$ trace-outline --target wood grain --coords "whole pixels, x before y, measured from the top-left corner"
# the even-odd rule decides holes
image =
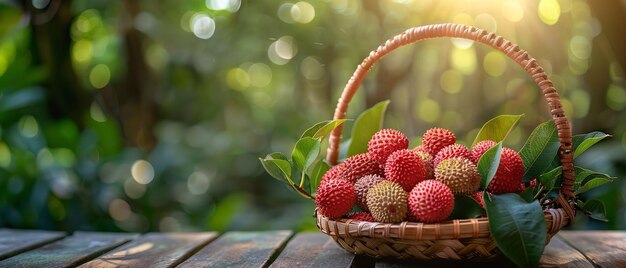
[[[561,240],[560,236],[554,236],[546,247],[542,256],[540,260],[540,267],[587,267],[594,268],[593,264],[586,259],[584,255],[577,250]]]
[[[575,232],[560,232],[557,234],[560,238],[579,251],[598,267],[626,267],[626,231],[577,231]]]
[[[355,256],[338,247],[330,237],[322,233],[317,232],[315,233],[301,233],[297,235],[288,243],[283,251],[270,267],[277,268],[315,267],[351,267]]]
[[[271,231],[267,232],[230,232],[225,234],[214,241],[182,263],[179,267],[265,267],[269,264],[271,259],[280,249],[292,235],[292,231]]]
[[[0,229],[0,261],[18,254],[60,239],[67,235],[63,232],[45,231],[37,230],[27,230],[5,229]]]
[[[79,265],[91,259],[136,237],[134,234],[114,233],[75,232],[75,234],[66,238],[30,251],[25,252],[0,262],[0,267],[44,267],[49,268],[74,266]]]
[[[133,241],[115,249],[93,260],[82,265],[81,267],[173,267],[180,263],[192,255],[198,250],[217,237],[217,233],[213,232],[206,232],[204,233],[149,233],[144,235]]]

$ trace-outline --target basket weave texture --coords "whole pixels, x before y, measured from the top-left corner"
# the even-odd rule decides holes
[[[377,258],[386,257],[401,259],[415,259],[482,260],[494,258],[500,254],[490,232],[487,218],[455,220],[434,224],[404,222],[395,224],[357,221],[349,219],[331,219],[316,213],[317,225],[320,230],[333,238],[339,246],[354,254],[362,254]],[[548,230],[546,243],[563,227],[569,224],[575,214],[574,207],[575,195],[573,191],[574,175],[571,126],[564,114],[558,93],[542,68],[533,57],[513,43],[497,35],[475,27],[457,24],[436,24],[412,28],[390,39],[369,54],[358,67],[346,85],[338,102],[333,119],[344,119],[350,102],[366,75],[373,65],[396,48],[427,39],[440,37],[463,38],[488,45],[502,52],[521,66],[533,79],[541,91],[547,103],[554,122],[557,128],[560,147],[558,154],[562,165],[562,184],[557,198],[544,204],[544,214]],[[341,124],[330,134],[327,161],[331,164],[337,164],[342,128]]]

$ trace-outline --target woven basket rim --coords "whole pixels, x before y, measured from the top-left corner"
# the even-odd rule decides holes
[[[426,223],[405,221],[398,223],[388,223],[360,221],[347,218],[332,219],[315,212],[318,229],[324,233],[331,236],[346,237],[361,237],[382,238],[405,239],[414,241],[429,240],[452,239],[481,238],[491,237],[488,218],[486,216],[470,219],[458,219],[437,223]],[[547,230],[549,235],[554,235],[569,222],[562,208],[554,209],[544,209],[544,216],[546,223]]]

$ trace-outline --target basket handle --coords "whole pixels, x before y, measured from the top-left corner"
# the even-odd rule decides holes
[[[552,82],[537,61],[526,51],[519,48],[519,46],[493,33],[471,26],[456,24],[435,24],[412,28],[390,39],[369,54],[359,65],[346,85],[338,101],[334,115],[334,119],[344,119],[349,103],[361,84],[365,76],[372,66],[389,53],[399,47],[427,39],[441,37],[463,38],[486,44],[502,52],[521,66],[531,76],[542,92],[544,97],[547,102],[554,122],[558,131],[558,136],[560,144],[559,157],[561,162],[563,181],[557,201],[564,209],[570,220],[574,217],[573,201],[575,197],[573,187],[575,176],[573,171],[572,134],[569,122],[564,113],[559,96]],[[327,162],[333,165],[337,162],[343,124],[333,130],[329,138],[329,147],[327,153]]]

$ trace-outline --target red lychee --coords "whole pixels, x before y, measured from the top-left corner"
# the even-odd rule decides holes
[[[422,147],[430,154],[434,156],[442,149],[447,146],[455,143],[456,139],[455,135],[449,130],[441,128],[432,128],[428,130],[423,134]]]
[[[441,161],[447,159],[451,158],[458,157],[464,158],[470,160],[472,159],[472,154],[464,145],[460,144],[454,144],[445,147],[438,152],[433,161],[433,164],[435,168],[436,168]]]
[[[371,154],[367,153],[360,154],[354,155],[346,159],[343,163],[345,167],[343,170],[343,178],[344,178],[352,183],[355,183],[357,179],[367,175],[378,174],[384,174],[380,166],[377,161],[373,158]]]
[[[350,211],[356,202],[356,194],[353,185],[346,180],[338,179],[336,180],[327,180],[321,183],[317,190],[315,201],[318,211],[318,212],[327,217],[332,218],[338,218]]]
[[[330,168],[323,176],[321,180],[321,183],[326,181],[342,179],[340,180],[347,180],[344,176],[345,163],[340,163]]]
[[[376,221],[372,215],[370,213],[366,212],[353,212],[355,213],[350,213],[347,215],[349,219],[357,220],[359,221],[376,222]]]
[[[440,222],[446,220],[451,214],[454,207],[454,196],[450,188],[441,182],[434,180],[425,180],[416,185],[410,193],[408,199],[410,212],[412,213],[419,222],[430,223]]]
[[[390,181],[398,183],[406,192],[410,191],[416,184],[425,179],[426,175],[426,168],[420,157],[411,150],[406,149],[404,150],[396,151],[389,156],[385,165],[385,178]]]
[[[491,193],[496,194],[520,192],[520,186],[524,173],[524,167],[523,160],[516,151],[506,147],[502,149],[499,165],[495,175],[487,189]]]
[[[480,158],[487,151],[498,144],[495,141],[491,140],[484,140],[479,142],[474,145],[471,152],[472,156],[472,161],[476,164],[477,164]]]
[[[391,129],[382,129],[375,133],[372,137],[368,143],[368,151],[376,160],[381,166],[384,165],[388,157],[394,152],[400,150],[407,149],[409,141],[407,137],[401,132],[397,130]]]

